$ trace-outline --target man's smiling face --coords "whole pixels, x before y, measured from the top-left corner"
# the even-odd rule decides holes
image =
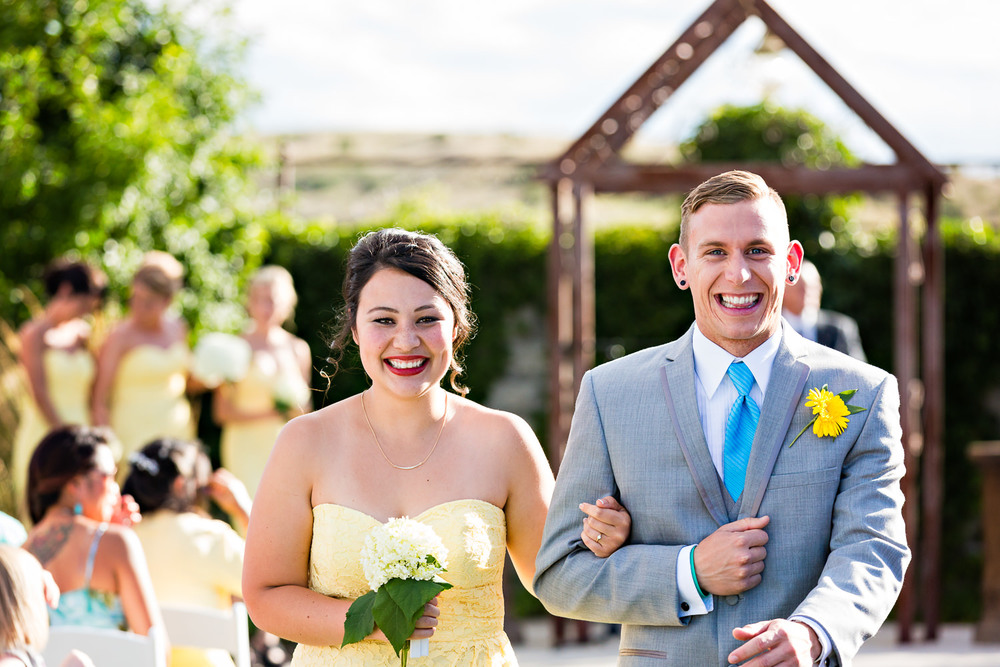
[[[692,292],[696,321],[700,330],[707,338],[737,357],[745,356],[779,329],[784,286],[787,276],[797,274],[802,260],[802,248],[798,242],[790,242],[785,218],[771,200],[766,198],[729,204],[705,204],[689,216],[686,248],[676,245],[671,248],[670,257],[676,281],[684,280]]]

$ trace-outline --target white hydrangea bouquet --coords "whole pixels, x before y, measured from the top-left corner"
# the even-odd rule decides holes
[[[248,371],[252,355],[252,351],[248,342],[239,336],[217,332],[211,332],[201,336],[195,346],[192,357],[191,372],[192,376],[208,388],[215,388],[225,382],[235,382],[244,378]]]
[[[309,400],[310,394],[308,386],[295,377],[291,377],[286,373],[281,373],[278,378],[273,388],[272,397],[274,409],[283,415],[287,415],[294,409],[302,409]]]
[[[412,519],[404,517],[393,519],[369,532],[361,551],[360,560],[371,591],[353,602],[347,613],[342,647],[363,640],[374,631],[376,623],[390,642],[403,667],[407,664],[408,657],[425,657],[429,652],[429,639],[423,639],[412,642],[408,639],[413,633],[426,604],[441,592],[453,587],[436,576],[446,570],[448,550],[432,528]]]

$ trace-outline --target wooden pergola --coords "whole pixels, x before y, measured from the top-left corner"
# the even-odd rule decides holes
[[[584,372],[595,363],[594,263],[592,237],[585,214],[589,199],[600,193],[644,192],[661,194],[686,192],[715,174],[737,167],[758,173],[781,194],[893,193],[898,197],[899,232],[894,274],[894,372],[899,382],[906,472],[903,482],[907,539],[915,554],[899,601],[900,641],[910,642],[918,605],[915,576],[918,572],[926,640],[938,639],[939,614],[941,511],[943,496],[943,297],[944,261],[939,226],[939,198],[947,177],[933,165],[763,0],[716,0],[560,157],[544,166],[539,177],[552,187],[553,226],[548,268],[550,380],[548,443],[557,467],[567,440],[575,400]],[[770,163],[698,164],[671,166],[625,162],[619,153],[637,130],[743,22],[755,15],[833,90],[895,153],[896,163],[820,170]],[[909,210],[913,195],[923,200],[926,226],[918,239]]]

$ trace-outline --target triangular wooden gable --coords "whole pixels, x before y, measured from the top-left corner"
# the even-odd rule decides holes
[[[895,153],[898,163],[890,165],[863,165],[857,168],[835,168],[823,171],[766,164],[754,169],[780,192],[921,191],[928,185],[939,189],[946,181],[946,176],[930,162],[781,17],[763,0],[716,0],[595,122],[565,153],[542,170],[541,179],[552,182],[565,178],[591,183],[595,192],[647,191],[654,192],[672,192],[688,190],[720,170],[719,165],[682,167],[630,164],[619,158],[620,151],[636,132],[748,17],[756,16],[857,114]]]

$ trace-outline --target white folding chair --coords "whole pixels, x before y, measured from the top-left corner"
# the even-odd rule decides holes
[[[245,605],[241,602],[234,602],[230,610],[223,611],[201,607],[161,604],[161,612],[168,638],[172,646],[225,649],[233,656],[236,667],[251,667],[248,622]]]
[[[44,661],[49,665],[58,666],[73,649],[79,650],[88,655],[97,667],[166,667],[166,653],[159,640],[159,633],[151,628],[149,636],[117,630],[76,626],[59,626],[50,628],[48,644],[43,652]]]

